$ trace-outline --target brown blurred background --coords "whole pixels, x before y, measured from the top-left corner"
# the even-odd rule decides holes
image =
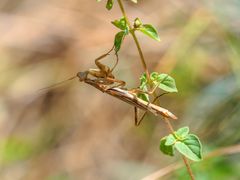
[[[5,180],[109,180],[135,180],[140,179],[174,162],[182,162],[179,155],[173,158],[163,155],[158,148],[160,139],[168,133],[166,126],[159,118],[148,115],[140,127],[134,127],[134,120],[133,107],[105,94],[86,84],[73,80],[58,87],[42,91],[38,90],[75,75],[79,71],[95,68],[94,59],[110,49],[117,30],[110,22],[121,17],[120,9],[116,3],[110,12],[105,9],[105,1],[98,3],[93,0],[44,0],[40,1],[32,0],[0,0],[0,73],[0,179]],[[164,96],[161,100],[161,105],[174,112],[180,119],[173,123],[175,129],[188,125],[193,133],[199,134],[204,146],[204,153],[222,147],[238,144],[240,140],[239,122],[240,110],[240,0],[214,0],[210,1],[176,0],[139,0],[138,5],[128,1],[124,1],[127,13],[131,20],[137,17],[141,18],[143,22],[153,24],[157,29],[161,39],[160,43],[156,42],[141,34],[137,34],[150,70],[168,73],[175,78],[179,93]],[[193,165],[194,174],[201,180],[216,179],[220,180],[240,178],[239,153],[210,159]],[[128,89],[138,86],[140,76],[143,72],[138,53],[131,36],[126,38],[119,54],[120,60],[115,72],[116,78],[126,80]],[[188,179],[184,168],[173,172],[159,179]],[[109,56],[105,63],[111,66],[113,62],[113,56]]]

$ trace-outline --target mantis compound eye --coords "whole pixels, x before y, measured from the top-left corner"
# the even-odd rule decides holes
[[[88,72],[84,71],[86,72],[79,72],[77,73],[77,77],[79,77],[79,80],[82,81],[86,80]]]

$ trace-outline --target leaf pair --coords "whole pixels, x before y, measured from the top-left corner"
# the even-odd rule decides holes
[[[155,40],[160,41],[160,38],[157,31],[154,27],[153,25],[149,24],[143,24],[139,18],[136,18],[134,21],[134,27],[133,31],[139,31],[143,33],[151,38]],[[129,26],[128,28],[126,20],[123,16],[120,20],[116,20],[111,23],[116,26],[118,28],[125,31],[126,31],[126,29],[128,34]]]
[[[150,75],[150,78],[151,82],[148,81],[145,72],[140,78],[140,84],[139,89],[147,93],[140,93],[139,92],[138,97],[144,100],[149,102],[149,95],[147,92],[151,89],[159,88],[167,92],[178,92],[177,88],[176,87],[175,81],[172,77],[167,74],[160,74],[156,72],[152,72]],[[154,87],[151,87],[152,86]]]
[[[134,29],[131,29],[128,25],[126,20],[123,16],[120,20],[116,20],[112,22],[112,24],[121,30],[121,31],[116,34],[114,43],[115,45],[115,50],[117,53],[120,49],[122,43],[125,36],[129,34],[129,30],[130,31],[133,33],[135,31],[139,31],[150,37],[155,40],[160,41],[159,35],[158,34],[156,30],[152,25],[148,24],[142,24],[141,20],[138,18],[135,19],[134,24]]]
[[[112,24],[118,28],[122,30],[116,34],[115,37],[114,41],[115,51],[116,53],[120,50],[122,42],[123,42],[125,36],[128,35],[129,31],[129,27],[128,26],[125,18],[123,16],[121,19],[113,21]]]
[[[160,41],[160,38],[157,31],[154,27],[153,25],[149,24],[143,24],[139,18],[136,18],[134,21],[134,28],[135,32],[137,30],[143,33],[151,38],[155,40]]]
[[[202,147],[201,143],[199,139],[196,135],[192,134],[189,134],[189,128],[187,127],[183,127],[174,132],[174,133],[167,136],[161,139],[160,145],[160,149],[163,153],[167,155],[174,156],[174,148],[176,149],[182,154],[188,158],[194,161],[198,161],[202,160]]]

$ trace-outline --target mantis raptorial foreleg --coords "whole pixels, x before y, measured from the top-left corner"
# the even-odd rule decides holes
[[[98,68],[99,69],[90,69],[88,70],[88,74],[89,74],[95,77],[100,78],[109,78],[107,77],[114,79],[114,74],[113,76],[112,72],[117,65],[118,63],[118,55],[119,54],[115,53],[116,57],[116,62],[113,67],[114,68],[111,68],[101,63],[100,61],[111,53],[112,50],[113,52],[114,47],[114,45],[108,52],[95,59],[95,63]]]
[[[125,86],[126,83],[123,81],[115,79],[114,74],[113,76],[112,72],[118,63],[118,56],[116,52],[115,54],[117,59],[112,69],[105,65],[100,62],[101,60],[107,56],[114,50],[114,45],[108,52],[95,59],[95,63],[98,68],[99,69],[90,69],[86,71],[76,73],[78,74],[68,79],[55,84],[45,88],[40,89],[40,90],[44,90],[55,87],[66,82],[74,79],[78,77],[80,81],[84,81],[89,78],[88,77],[89,74],[94,77],[97,78],[95,79],[96,83],[101,83],[107,85],[118,83],[112,87],[121,87]]]

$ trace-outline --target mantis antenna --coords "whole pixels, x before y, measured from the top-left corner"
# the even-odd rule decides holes
[[[78,77],[76,76],[72,76],[74,77],[71,77],[65,80],[59,82],[47,87],[39,89],[38,91],[41,91],[54,88],[68,81],[70,81]]]

